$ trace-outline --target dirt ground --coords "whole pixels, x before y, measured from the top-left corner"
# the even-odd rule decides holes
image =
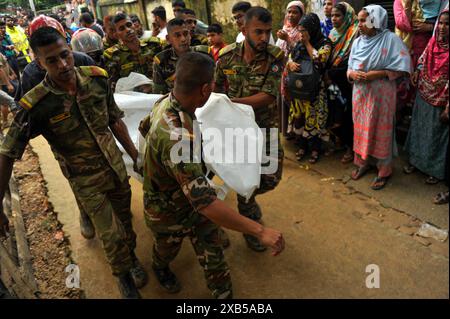
[[[21,160],[16,162],[14,169],[14,175],[18,184],[21,211],[23,216],[29,246],[32,257],[32,265],[34,270],[34,274],[40,293],[40,298],[68,298],[73,299],[81,297],[83,291],[70,289],[61,284],[66,279],[65,267],[72,262],[70,244],[65,237],[62,229],[62,225],[58,220],[57,215],[48,199],[45,183],[40,170],[38,157],[28,146]]]
[[[325,158],[314,167],[293,161],[292,147],[288,145],[282,181],[275,191],[258,197],[266,224],[283,231],[287,243],[285,252],[277,257],[271,257],[270,252],[256,253],[249,250],[240,234],[232,231],[227,231],[231,240],[231,247],[227,249],[225,255],[230,266],[236,298],[449,298],[449,278],[448,239],[443,243],[433,239],[425,239],[415,235],[422,221],[432,222],[440,228],[448,229],[448,206],[434,206],[431,202],[432,195],[446,187],[442,185],[431,188],[423,184],[421,176],[410,177],[397,172],[384,191],[374,193],[368,188],[372,175],[357,182],[349,182],[346,177],[351,169],[351,165],[343,167],[335,158]],[[70,242],[74,262],[81,268],[81,286],[87,298],[118,298],[119,294],[98,240],[84,240],[80,234],[76,203],[45,141],[39,138],[32,141],[33,149],[39,156],[42,171],[47,184],[49,198]],[[166,294],[158,285],[150,267],[151,261],[152,235],[143,222],[142,203],[142,186],[132,178],[134,225],[138,238],[137,254],[149,272],[149,284],[140,291],[144,298],[210,298],[210,294],[206,287],[202,271],[198,264],[192,248],[187,240],[172,266],[183,286],[182,292],[175,295]],[[380,271],[380,288],[370,289],[366,287],[366,266],[376,264]],[[235,194],[230,194],[225,201],[232,207],[236,207]]]

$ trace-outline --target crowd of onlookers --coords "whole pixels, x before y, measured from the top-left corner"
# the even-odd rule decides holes
[[[395,33],[388,29],[388,15],[385,9],[376,5],[370,5],[358,12],[346,2],[324,0],[323,20],[316,14],[308,12],[302,1],[292,1],[288,4],[282,29],[274,31],[269,43],[281,48],[287,59],[281,81],[279,104],[282,131],[286,138],[298,146],[296,156],[299,161],[306,159],[313,165],[324,155],[343,149],[342,163],[355,163],[356,167],[351,176],[355,181],[373,168],[377,169],[377,176],[370,186],[376,190],[382,189],[393,174],[393,160],[398,153],[396,138],[396,126],[405,110],[411,110],[409,130],[404,146],[410,162],[404,168],[404,174],[418,170],[427,175],[426,183],[435,184],[448,178],[448,46],[449,24],[448,1],[394,0]],[[100,20],[94,10],[83,1],[66,2],[66,9],[49,16],[56,21],[75,51],[87,52],[97,65],[104,66],[103,51],[121,42],[114,27],[114,15]],[[14,16],[7,16],[0,20],[0,79],[4,104],[2,108],[3,125],[7,125],[8,106],[15,107],[12,99],[6,96],[21,96],[24,92],[20,82],[21,69],[33,59],[26,37],[30,34],[31,15],[21,12]],[[195,12],[187,8],[183,1],[175,0],[173,4],[173,15],[184,20],[192,34],[191,45],[209,45],[212,57],[217,61],[220,51],[226,46],[221,25],[216,23],[207,26],[197,18]],[[145,41],[153,37],[159,38],[162,43],[166,42],[168,21],[166,10],[161,5],[152,11],[151,30],[145,30],[138,16],[131,14],[129,18],[139,39]],[[242,1],[235,4],[231,13],[238,29],[236,43],[246,39],[242,33],[245,12],[251,7],[251,3]],[[86,41],[71,41],[80,28],[93,30]],[[436,195],[435,204],[448,203],[449,191]],[[52,25],[49,19],[45,24]]]

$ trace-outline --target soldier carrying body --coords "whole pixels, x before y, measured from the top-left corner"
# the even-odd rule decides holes
[[[238,194],[238,208],[240,213],[256,221],[260,221],[262,217],[261,209],[255,200],[255,195],[262,194],[275,188],[281,180],[284,154],[280,141],[279,134],[271,134],[270,129],[278,127],[278,116],[276,98],[280,88],[281,73],[284,67],[284,54],[282,50],[269,44],[272,27],[272,16],[267,9],[260,7],[253,7],[246,12],[243,32],[246,40],[241,43],[235,43],[223,48],[219,54],[215,76],[215,92],[226,93],[233,102],[245,104],[252,106],[255,113],[255,119],[259,127],[266,129],[265,139],[266,147],[266,155],[273,162],[278,162],[276,172],[261,175],[261,181],[259,187],[248,201]],[[254,236],[244,235],[246,242],[251,249],[260,252],[266,249]],[[271,156],[270,150],[278,143],[277,153]]]
[[[188,52],[178,60],[174,88],[171,93],[156,103],[150,115],[150,124],[145,121],[140,125],[141,134],[146,137],[146,149],[144,159],[144,199],[145,219],[154,236],[153,257],[152,267],[161,286],[171,293],[177,293],[182,287],[168,265],[178,254],[184,237],[189,237],[199,262],[203,268],[208,287],[215,298],[232,298],[232,288],[229,268],[224,258],[219,225],[237,231],[249,234],[257,238],[263,244],[273,248],[273,254],[277,256],[284,248],[284,239],[280,232],[262,225],[237,213],[216,197],[215,190],[208,184],[201,160],[194,161],[195,155],[194,142],[195,110],[203,106],[209,98],[213,86],[214,60],[209,56],[196,52]],[[186,155],[172,150],[181,144],[189,149]]]
[[[14,160],[20,159],[30,139],[41,135],[48,141],[64,175],[68,180],[77,200],[89,216],[102,243],[108,261],[112,269],[113,275],[117,276],[119,289],[124,298],[140,298],[137,288],[144,286],[147,280],[147,276],[135,255],[136,237],[132,227],[130,206],[131,202],[131,188],[121,153],[115,142],[115,136],[135,162],[138,153],[128,133],[127,127],[121,119],[125,115],[116,105],[108,84],[106,71],[96,66],[75,67],[72,52],[65,39],[55,28],[43,27],[34,32],[31,38],[31,47],[40,65],[46,70],[47,74],[42,82],[26,94],[19,102],[22,108],[17,114],[0,148],[0,202],[3,198],[12,172]],[[0,205],[0,237],[8,230],[8,220]]]

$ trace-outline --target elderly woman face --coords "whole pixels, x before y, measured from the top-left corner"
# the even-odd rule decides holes
[[[359,27],[359,31],[361,35],[371,36],[375,34],[376,32],[374,27],[370,25],[370,29],[367,25],[367,21],[369,17],[369,15],[367,11],[365,10],[361,10],[358,15]]]
[[[291,6],[287,11],[287,18],[290,24],[293,25],[298,25],[299,22],[303,14],[300,8],[296,6]]]

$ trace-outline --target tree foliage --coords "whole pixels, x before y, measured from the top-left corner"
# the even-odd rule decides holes
[[[15,7],[21,7],[25,9],[30,9],[29,0],[0,0],[0,12],[5,10],[4,9],[9,5],[11,5]],[[34,0],[34,5],[35,3],[36,10],[40,10],[49,9],[57,5],[63,4],[65,2],[62,0]]]

